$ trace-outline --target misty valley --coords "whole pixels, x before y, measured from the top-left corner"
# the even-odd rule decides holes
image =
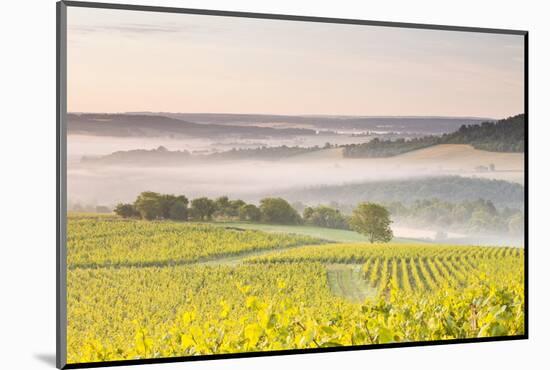
[[[327,206],[348,217],[360,202],[375,202],[384,205],[390,212],[395,237],[426,242],[447,242],[455,244],[500,245],[523,245],[524,116],[520,115],[503,120],[480,118],[412,117],[295,116],[219,114],[151,113],[139,112],[120,114],[68,114],[68,183],[70,211],[112,212],[118,203],[132,202],[141,192],[149,191],[167,194],[183,194],[190,199],[204,197],[215,199],[224,196],[257,205],[265,198],[279,197],[288,201],[301,216],[307,207]],[[221,222],[240,222],[236,215],[217,218]]]

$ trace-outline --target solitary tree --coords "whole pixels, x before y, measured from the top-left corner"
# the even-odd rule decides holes
[[[393,237],[393,233],[390,227],[391,222],[389,211],[382,206],[374,203],[360,203],[353,212],[350,221],[350,225],[352,229],[362,234],[366,235],[372,244],[376,241],[383,242],[389,242]]]

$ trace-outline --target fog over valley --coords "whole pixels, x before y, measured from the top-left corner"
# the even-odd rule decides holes
[[[404,179],[433,176],[458,175],[467,177],[501,179],[521,183],[523,178],[523,154],[491,153],[485,159],[482,155],[472,159],[478,151],[466,146],[459,146],[458,151],[436,147],[389,158],[342,158],[340,149],[326,149],[278,160],[258,160],[253,158],[237,160],[218,159],[205,161],[184,161],[179,164],[140,165],[139,162],[127,164],[110,163],[101,165],[79,161],[77,156],[73,156],[73,161],[69,163],[69,185],[71,197],[76,200],[101,204],[110,204],[133,198],[144,189],[162,192],[182,192],[192,196],[206,195],[211,196],[234,194],[247,199],[254,199],[259,194],[274,192],[290,188],[301,188],[319,185],[341,185],[345,183]],[[490,172],[483,172],[475,167],[493,164],[497,170]]]
[[[441,238],[443,227],[430,225],[425,215],[417,218],[395,206],[396,202],[406,207],[428,207],[417,202],[434,199],[442,202],[437,207],[448,209],[472,202],[482,199],[502,213],[509,209],[523,212],[524,154],[522,148],[493,133],[517,123],[494,125],[492,120],[480,126],[482,119],[433,117],[366,117],[170,114],[139,113],[135,114],[70,114],[68,125],[68,189],[70,210],[91,209],[112,210],[117,203],[131,202],[143,191],[185,195],[190,199],[204,196],[213,198],[224,196],[257,204],[263,197],[278,196],[295,203],[297,208],[308,205],[330,204],[348,215],[358,202],[373,201],[394,206],[394,225],[397,235],[421,239]],[[518,242],[514,237],[499,238],[479,229],[474,236],[458,228],[448,228],[444,237],[460,242],[499,243]],[[470,140],[469,132],[478,128],[487,136],[486,141]]]

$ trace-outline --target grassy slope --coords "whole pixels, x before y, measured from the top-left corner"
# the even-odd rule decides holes
[[[224,227],[255,230],[267,232],[299,234],[322,239],[330,241],[346,243],[362,243],[369,242],[368,238],[365,236],[353,231],[325,228],[310,226],[259,224],[243,222],[213,222],[212,225]],[[425,243],[425,241],[401,238],[394,238],[391,243],[406,243],[413,242],[417,244],[420,243]]]

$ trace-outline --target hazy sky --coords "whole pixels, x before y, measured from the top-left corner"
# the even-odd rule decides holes
[[[68,109],[73,112],[109,112],[144,111],[360,115],[424,115],[471,116],[499,118],[523,112],[523,36],[318,23],[114,10],[68,7]]]

